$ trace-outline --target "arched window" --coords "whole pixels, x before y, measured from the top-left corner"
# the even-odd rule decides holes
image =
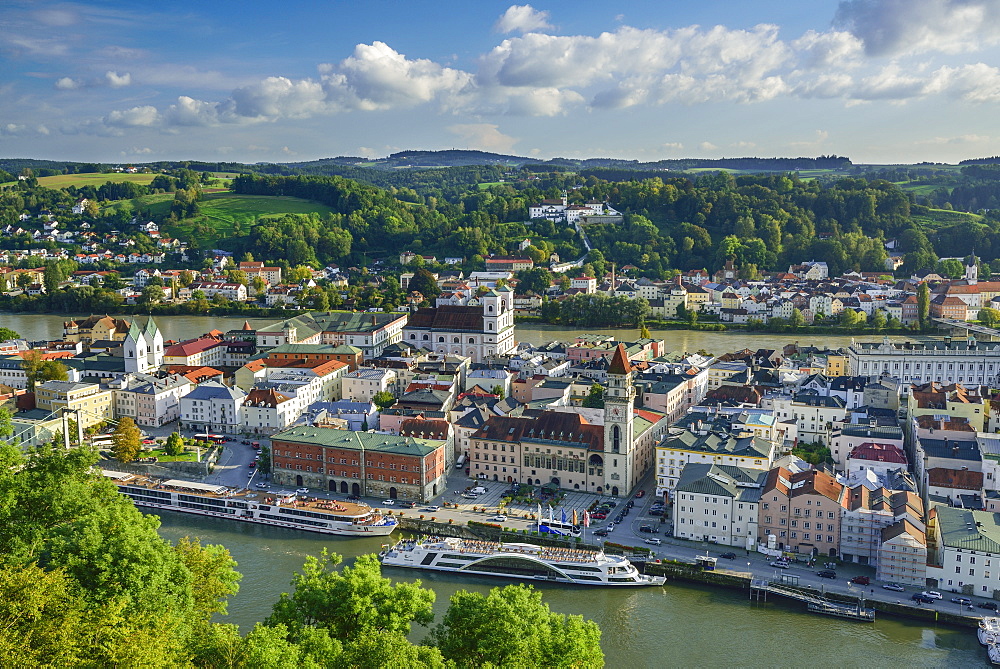
[[[429,335],[425,334],[424,334],[422,338],[423,341],[428,341],[429,339]]]
[[[493,306],[492,304],[488,306],[488,311],[492,313],[494,310]]]
[[[456,335],[453,339],[453,343],[460,343],[460,338],[457,336]]]
[[[438,341],[440,343],[441,343],[445,342],[445,338],[443,336],[439,336]]]
[[[494,323],[489,323],[488,326],[488,330],[492,330],[491,331],[494,329],[493,324]]]
[[[415,340],[417,339],[417,335],[415,334],[411,334],[410,338],[411,340]]]
[[[474,344],[476,343],[474,337],[469,337],[468,343],[470,344]]]
[[[614,452],[620,452],[620,446],[621,436],[620,429],[618,425],[612,425],[612,448]]]

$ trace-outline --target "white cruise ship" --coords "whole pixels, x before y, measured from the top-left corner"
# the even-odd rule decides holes
[[[601,551],[571,548],[549,547],[523,543],[502,543],[454,538],[429,537],[421,540],[403,540],[390,547],[386,547],[380,555],[383,565],[503,577],[516,579],[598,586],[656,586],[665,584],[665,577],[643,575],[623,556],[608,555]]]
[[[255,493],[222,486],[174,479],[162,480],[102,469],[104,475],[118,486],[119,492],[132,499],[136,506],[155,508],[335,535],[358,536],[387,536],[397,527],[397,521],[390,516],[381,514],[367,505],[321,499],[306,500],[293,493]]]
[[[977,632],[978,638],[981,644],[988,646],[1000,643],[1000,617],[983,617],[979,623],[979,628]]]

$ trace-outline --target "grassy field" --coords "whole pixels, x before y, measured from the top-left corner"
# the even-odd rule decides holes
[[[284,196],[280,197],[249,195],[237,195],[226,192],[216,193],[208,192],[199,204],[201,214],[197,217],[181,221],[173,225],[167,225],[164,229],[167,234],[182,239],[194,239],[203,244],[214,243],[216,240],[232,236],[234,232],[234,223],[238,221],[243,224],[244,235],[249,223],[255,219],[276,217],[284,214],[329,213],[332,209],[319,203],[303,199]],[[155,213],[168,213],[173,194],[168,195],[163,201],[150,201],[148,205]],[[211,234],[196,234],[193,229],[197,226],[204,229],[203,223],[208,223],[211,230]],[[163,197],[158,195],[141,198],[143,201]]]
[[[131,182],[143,185],[149,185],[157,174],[98,173],[84,173],[41,177],[37,178],[39,185],[51,189],[59,189],[71,186],[80,187],[88,185],[98,187],[108,182],[117,183]]]
[[[912,215],[913,220],[922,226],[931,229],[936,229],[952,225],[966,221],[981,222],[982,216],[975,214],[963,212],[938,209],[930,209],[928,215]]]

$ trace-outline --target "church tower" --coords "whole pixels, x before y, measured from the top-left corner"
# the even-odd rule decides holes
[[[605,481],[604,492],[614,495],[625,494],[629,492],[633,466],[634,422],[634,405],[636,393],[633,378],[634,371],[629,361],[623,344],[618,344],[607,372],[607,387],[604,393],[605,413],[604,436],[604,463]]]
[[[137,320],[133,319],[123,344],[124,369],[128,373],[143,373],[146,371],[148,358],[148,347],[146,343],[146,339],[142,331],[139,327]]]
[[[146,369],[151,372],[156,370],[163,365],[164,345],[162,335],[151,316],[150,316],[143,332],[143,336],[147,352]]]
[[[974,253],[972,253],[970,264],[966,265],[964,277],[968,285],[976,285],[978,282],[978,260]]]

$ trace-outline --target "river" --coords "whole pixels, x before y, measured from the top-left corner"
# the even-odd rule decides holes
[[[777,603],[752,604],[737,592],[670,582],[663,588],[602,588],[586,589],[539,585],[545,601],[556,612],[583,615],[598,622],[602,630],[602,644],[608,667],[664,667],[689,666],[712,667],[753,666],[869,667],[988,667],[985,650],[978,643],[974,631],[930,626],[919,622],[881,617],[871,625],[804,613],[802,605]],[[362,554],[379,551],[381,540],[331,537],[162,511],[160,535],[174,541],[183,536],[199,536],[203,543],[224,544],[239,564],[238,569],[244,575],[239,592],[230,602],[228,616],[219,619],[240,625],[244,631],[266,617],[282,592],[287,592],[293,573],[301,568],[306,556],[327,548],[350,561]],[[439,621],[452,594],[461,589],[483,592],[508,581],[419,572],[420,580],[438,594],[434,610]],[[398,581],[413,581],[418,575],[410,570],[388,568],[383,575]],[[417,642],[426,636],[426,630],[418,627],[410,637]]]
[[[712,332],[681,330],[651,330],[651,335],[665,340],[667,350],[693,352],[703,349],[716,355],[744,348],[761,348],[780,349],[784,344],[795,341],[803,345],[832,347],[849,346],[853,336],[844,335],[789,333],[782,334],[733,332]],[[155,320],[165,339],[181,340],[196,337],[213,329],[224,330],[242,327],[246,317],[189,316],[158,316]],[[71,318],[86,318],[88,314],[64,315],[0,313],[0,326],[12,328],[30,341],[61,339],[64,321]],[[627,342],[639,339],[639,330],[632,328],[570,328],[541,324],[517,324],[516,337],[518,341],[539,344],[554,340],[568,340],[580,333],[609,334]],[[276,319],[262,319],[250,318],[249,323],[255,327],[273,323]],[[857,337],[864,339],[876,339],[876,335]]]

